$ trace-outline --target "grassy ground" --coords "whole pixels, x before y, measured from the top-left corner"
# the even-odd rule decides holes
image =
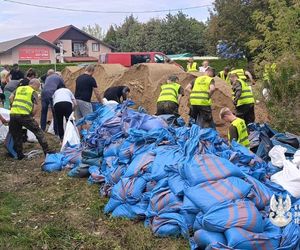
[[[114,219],[102,213],[107,200],[98,196],[98,185],[89,186],[84,179],[76,179],[67,177],[66,172],[49,174],[41,172],[40,167],[43,157],[32,160],[15,161],[7,157],[6,152],[1,145],[0,153],[0,249],[117,249],[189,249],[187,241],[183,239],[158,238],[153,236],[150,230],[145,228],[141,222],[135,222],[123,219]],[[26,144],[25,151],[33,150],[33,144]],[[48,136],[52,146],[57,145],[57,141]]]

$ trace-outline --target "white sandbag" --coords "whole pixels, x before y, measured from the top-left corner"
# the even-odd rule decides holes
[[[3,119],[7,122],[9,122],[10,118],[10,110],[4,108],[0,108],[0,114]]]
[[[271,176],[271,181],[280,185],[285,189],[291,193],[295,198],[300,198],[300,184],[299,186],[300,180],[300,171],[297,166],[297,165],[290,161],[285,158],[281,163],[279,159],[277,159],[277,161],[278,165],[282,164],[283,166],[283,170],[279,172],[278,172]],[[278,152],[280,152],[281,148]]]
[[[68,121],[66,125],[66,127],[62,144],[61,151],[63,150],[65,145],[68,143],[71,145],[76,145],[80,144],[80,136],[77,128],[75,124],[75,122],[74,111],[70,116]]]
[[[269,152],[269,154],[268,154],[271,159],[271,162],[274,166],[282,168],[283,166],[283,162],[286,160],[285,153],[287,150],[287,149],[279,145],[275,145]]]
[[[8,126],[4,126],[6,125],[0,123],[0,143],[3,143],[6,137],[9,130]]]
[[[295,154],[294,155],[293,163],[296,164],[300,169],[300,150],[297,150]]]
[[[103,105],[110,106],[115,106],[119,104],[119,103],[113,100],[109,100],[109,101],[105,98],[103,98]]]
[[[35,143],[33,142],[38,142],[38,141],[36,137],[31,131],[27,129],[27,141],[30,142]]]

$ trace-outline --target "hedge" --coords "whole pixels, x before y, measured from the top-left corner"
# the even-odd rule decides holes
[[[36,72],[39,77],[45,74],[46,74],[49,69],[55,69],[55,65],[56,67],[56,71],[62,71],[65,67],[70,66],[76,66],[79,64],[75,63],[57,63],[59,64],[54,65],[56,64],[19,64],[20,69],[25,73],[29,68],[33,68]]]
[[[216,72],[217,73],[221,71],[227,66],[231,67],[247,69],[248,64],[246,59],[234,59],[236,60],[230,59],[212,59],[214,60],[209,60],[209,65],[214,68],[215,68]],[[185,60],[174,60],[175,62],[179,64],[185,69],[186,69],[187,61]],[[196,61],[199,68],[202,64],[203,60],[194,60],[195,63]]]

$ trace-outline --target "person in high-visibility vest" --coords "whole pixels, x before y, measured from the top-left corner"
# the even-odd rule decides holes
[[[248,148],[250,147],[250,142],[248,136],[247,126],[244,120],[234,115],[230,109],[226,107],[221,109],[220,114],[220,119],[225,121],[231,123],[231,126],[229,127],[228,134],[228,139],[230,143],[233,140],[235,140],[242,145]]]
[[[230,69],[229,67],[225,67],[222,71],[221,70],[217,76],[222,79],[222,80],[228,82],[226,83],[230,84],[229,75]]]
[[[248,81],[249,80],[253,86],[254,85],[256,84],[256,83],[252,75],[248,70],[240,69],[240,68],[238,69],[232,68],[229,74],[235,74],[239,77],[238,78],[244,81]]]
[[[211,101],[211,97],[215,90],[215,83],[213,77],[215,76],[215,72],[213,68],[209,67],[206,71],[204,76],[197,77],[193,82],[187,85],[186,90],[190,95],[190,117],[194,119],[199,126],[204,127],[215,127],[212,116]]]
[[[190,58],[189,58],[186,69],[187,72],[198,72],[197,67],[197,63],[195,62],[194,61],[192,57]]]
[[[40,89],[40,81],[35,78],[30,80],[29,85],[25,86],[21,86],[17,88],[15,92],[11,94],[10,99],[12,104],[11,106],[9,126],[9,131],[13,138],[14,144],[14,148],[17,154],[17,158],[20,160],[26,156],[23,153],[23,145],[22,127],[24,127],[32,132],[36,137],[38,141],[42,147],[45,155],[50,152],[48,146],[46,139],[43,132],[34,118],[34,116],[37,112],[38,96],[36,91]]]
[[[232,87],[232,94],[233,104],[235,105],[238,117],[244,119],[247,125],[254,122],[255,121],[254,104],[255,102],[251,87],[248,84],[248,83],[238,77],[238,75],[234,73],[230,73],[230,79]]]
[[[174,75],[171,75],[168,79],[166,83],[161,85],[161,91],[159,96],[157,100],[157,111],[156,115],[171,114],[178,116],[178,110],[180,103],[181,98],[183,94],[183,90],[181,86],[178,82],[178,77]]]

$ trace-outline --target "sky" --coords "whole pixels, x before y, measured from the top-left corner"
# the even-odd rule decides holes
[[[37,35],[41,32],[71,24],[79,28],[88,25],[98,24],[106,31],[111,24],[120,25],[128,14],[109,14],[74,12],[40,8],[22,5],[3,0],[0,0],[0,42],[22,37],[33,35]],[[197,6],[210,5],[215,1],[211,0],[133,0],[129,1],[121,0],[71,0],[67,1],[57,0],[17,0],[20,2],[42,5],[53,6],[63,8],[68,8],[80,10],[119,11],[132,11],[165,10]],[[184,13],[201,21],[206,21],[209,15],[209,6],[201,8],[183,11]],[[140,21],[146,21],[153,17],[160,18],[164,17],[168,12],[160,13],[133,14]],[[177,12],[171,12],[174,14]]]

